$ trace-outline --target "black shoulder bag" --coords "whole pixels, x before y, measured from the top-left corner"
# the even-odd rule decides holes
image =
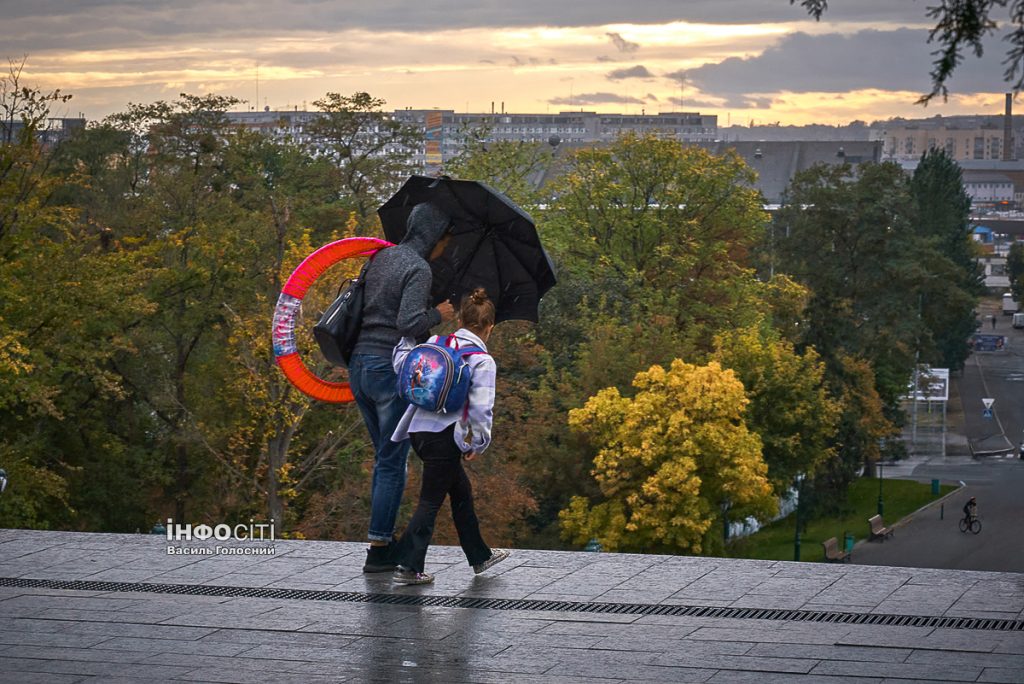
[[[320,320],[313,328],[314,337],[324,357],[331,365],[347,367],[358,339],[362,323],[364,303],[366,273],[372,259],[372,256],[363,267],[357,277],[351,280],[349,285],[334,301],[323,314]]]

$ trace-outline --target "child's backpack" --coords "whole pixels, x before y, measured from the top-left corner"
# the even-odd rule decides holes
[[[414,405],[433,412],[444,413],[462,410],[467,405],[471,371],[464,357],[485,352],[481,348],[470,345],[460,347],[457,338],[450,334],[444,341],[429,342],[416,345],[405,358],[398,372],[397,388],[399,396]]]

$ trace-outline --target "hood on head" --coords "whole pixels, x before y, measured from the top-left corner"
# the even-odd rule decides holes
[[[434,247],[450,226],[452,221],[450,216],[432,203],[426,202],[417,205],[413,208],[408,218],[406,234],[400,243],[410,247],[426,259]]]

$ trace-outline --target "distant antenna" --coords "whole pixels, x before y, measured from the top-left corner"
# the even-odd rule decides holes
[[[259,107],[259,63],[257,60],[256,65],[256,90],[255,107]]]

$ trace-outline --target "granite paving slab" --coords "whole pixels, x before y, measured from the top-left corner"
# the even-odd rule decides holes
[[[409,682],[555,684],[651,682],[868,683],[976,681],[1024,682],[1024,576],[1012,574],[654,555],[522,550],[484,575],[474,575],[457,546],[431,548],[427,568],[438,575],[433,586],[395,587],[387,575],[363,575],[364,543],[275,540],[272,555],[243,555],[245,542],[174,542],[190,554],[168,553],[168,540],[158,535],[93,534],[2,529],[0,533],[0,675],[2,682]],[[923,618],[950,618],[940,626],[929,626]],[[228,550],[201,555],[219,545]]]

